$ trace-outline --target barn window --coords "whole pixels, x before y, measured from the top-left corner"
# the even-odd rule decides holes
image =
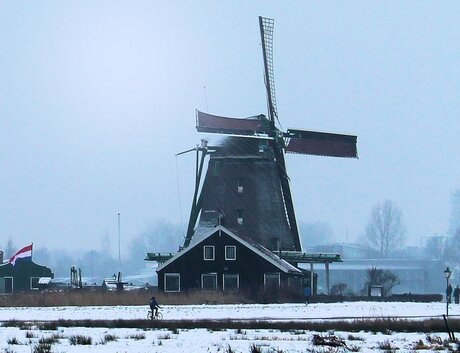
[[[239,289],[239,274],[223,274],[223,291],[238,291]]]
[[[267,145],[267,141],[260,141],[259,144],[259,153],[265,153],[263,152],[267,151],[268,147]]]
[[[13,293],[14,286],[13,285],[13,277],[4,277],[4,293],[9,294]]]
[[[265,273],[264,276],[264,283],[265,289],[275,289],[280,287],[280,273]]]
[[[225,260],[236,260],[236,246],[225,246]]]
[[[30,280],[30,289],[34,290],[38,290],[39,288],[39,277],[31,277]]]
[[[202,290],[205,291],[216,291],[217,289],[217,273],[210,273],[206,274],[202,274],[201,278]]]
[[[270,239],[271,249],[273,251],[279,251],[280,249],[280,239],[275,237]]]
[[[239,178],[241,177],[237,178],[237,189],[238,193],[242,193],[243,191],[243,178]]]
[[[243,209],[238,209],[237,212],[237,222],[239,225],[243,225]]]
[[[204,260],[210,261],[215,259],[215,247],[213,246],[204,246],[203,255]]]
[[[165,273],[164,276],[164,291],[167,292],[180,292],[180,274],[178,273]]]

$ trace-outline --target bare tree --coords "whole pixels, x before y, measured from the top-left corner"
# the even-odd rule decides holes
[[[11,238],[9,238],[6,245],[5,252],[4,254],[6,259],[8,259],[12,257],[18,249],[15,249],[15,246]]]
[[[362,292],[368,291],[370,285],[381,285],[383,288],[383,296],[390,295],[393,288],[401,283],[399,277],[390,271],[388,270],[377,269],[376,267],[372,267],[367,270],[367,279],[365,283],[365,287]]]
[[[431,259],[440,260],[444,260],[448,254],[448,238],[443,236],[432,236],[427,239],[424,248],[424,253]]]
[[[369,247],[373,250],[375,250],[380,258],[387,258],[394,249],[402,244],[405,239],[404,230],[402,219],[401,212],[392,201],[387,200],[382,203],[375,205],[372,210],[371,217],[366,229],[366,240]]]
[[[446,247],[445,252],[445,256],[444,260],[445,260],[453,265],[457,265],[460,263],[458,255],[460,252],[460,229],[459,229],[455,232],[456,233],[448,238]]]
[[[301,222],[300,225],[300,229],[302,236],[302,247],[306,248],[317,245],[326,244],[332,241],[333,237],[333,231],[329,223],[323,222],[309,222],[311,223]]]

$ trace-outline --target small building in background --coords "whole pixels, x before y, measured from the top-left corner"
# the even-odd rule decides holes
[[[366,285],[367,277],[367,271],[372,268],[389,271],[396,275],[400,280],[400,284],[395,286],[392,290],[392,294],[402,294],[406,293],[419,294],[440,294],[445,292],[445,280],[443,276],[443,271],[446,267],[443,261],[428,258],[422,254],[421,250],[417,248],[405,248],[407,251],[400,250],[401,255],[395,254],[394,258],[387,259],[371,258],[366,254],[366,250],[362,245],[356,244],[328,244],[315,247],[317,251],[336,251],[341,253],[343,262],[335,264],[330,273],[330,281],[332,286],[340,284],[346,284],[346,288],[345,292],[349,294],[368,294],[368,289]],[[323,269],[319,268],[316,272],[319,278],[318,285],[318,293],[326,293],[325,273]]]
[[[0,251],[0,294],[10,294],[30,290],[40,290],[46,288],[54,277],[54,275],[50,268],[34,263],[31,259],[18,259],[12,263],[10,261],[4,262],[3,255],[3,251]]]

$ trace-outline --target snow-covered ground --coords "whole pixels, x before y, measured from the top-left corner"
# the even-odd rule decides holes
[[[346,303],[322,303],[305,305],[301,304],[273,304],[209,305],[178,305],[172,306],[164,305],[161,309],[164,319],[172,320],[189,319],[279,319],[287,320],[306,319],[318,319],[344,317],[359,318],[363,317],[412,316],[435,317],[444,314],[446,310],[446,303],[440,303],[369,302],[350,302]],[[0,308],[0,321],[15,319],[20,320],[47,320],[70,319],[145,319],[149,306],[123,306],[51,307]],[[449,315],[460,315],[460,305],[450,304],[449,309]]]
[[[337,352],[326,346],[315,346],[312,341],[313,335],[317,332],[307,331],[282,332],[277,330],[234,330],[212,331],[204,329],[173,330],[159,329],[146,330],[134,329],[82,328],[60,328],[55,331],[42,331],[33,326],[25,330],[14,327],[0,327],[0,352],[33,352],[40,339],[46,339],[53,335],[57,338],[50,349],[54,352],[81,352],[85,351],[108,352],[188,352],[250,352],[253,345],[260,347],[262,352]],[[223,319],[227,318],[242,319],[277,320],[283,319],[296,320],[349,317],[385,317],[389,316],[438,317],[445,313],[445,303],[391,303],[358,302],[352,303],[312,304],[307,306],[300,304],[240,305],[212,305],[162,306],[162,312],[165,319],[175,320],[188,319]],[[383,352],[398,348],[398,352],[412,352],[421,348],[426,351],[447,350],[441,343],[448,337],[445,333],[431,333],[431,338],[421,333],[396,333],[390,334],[362,332],[358,333],[332,332],[320,334],[324,336],[333,335],[347,344],[341,351],[369,352],[379,350]],[[146,316],[148,306],[117,306],[115,307],[65,307],[43,308],[0,308],[0,321],[15,319],[22,320],[95,319],[140,319]],[[72,339],[79,335],[91,338],[91,345],[72,344]],[[460,305],[450,305],[449,315],[460,315]],[[426,346],[420,346],[419,340]]]

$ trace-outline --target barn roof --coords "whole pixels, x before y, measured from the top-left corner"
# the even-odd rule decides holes
[[[198,227],[192,242],[189,246],[168,260],[163,264],[157,268],[157,272],[161,270],[180,257],[184,255],[192,249],[214,234],[219,231],[223,232],[251,250],[281,270],[286,273],[296,273],[301,274],[301,271],[261,245],[255,242],[244,234],[235,230],[231,230],[223,226],[218,226],[216,227]]]

